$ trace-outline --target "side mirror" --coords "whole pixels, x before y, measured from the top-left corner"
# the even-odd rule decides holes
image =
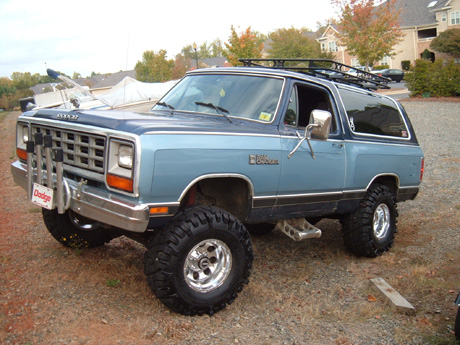
[[[331,125],[332,118],[332,114],[328,111],[320,110],[313,110],[310,115],[310,122],[309,120],[310,125],[307,127],[306,131],[311,131],[305,134],[309,138],[315,139],[323,141],[327,140],[329,137]]]
[[[311,153],[313,159],[315,159],[315,155],[311,144],[309,139],[314,139],[318,140],[325,141],[329,138],[330,129],[331,127],[332,115],[330,112],[322,110],[313,110],[310,115],[310,120],[308,125],[305,130],[305,136],[302,138],[297,131],[297,134],[300,140],[296,147],[292,150],[288,156],[288,160],[294,154],[305,140],[306,140],[310,149]]]

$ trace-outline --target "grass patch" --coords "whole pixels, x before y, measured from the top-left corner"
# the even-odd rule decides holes
[[[107,279],[106,284],[109,287],[113,287],[111,288],[118,287],[120,285],[121,281],[117,279]]]

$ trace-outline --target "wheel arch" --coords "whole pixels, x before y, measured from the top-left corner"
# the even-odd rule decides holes
[[[390,188],[394,192],[396,197],[399,190],[400,184],[400,179],[398,175],[394,173],[384,173],[375,176],[366,187],[366,190],[369,190],[370,187],[375,184],[381,184],[386,186]]]
[[[180,195],[179,201],[181,207],[197,205],[217,206],[229,212],[242,221],[248,218],[252,204],[252,199],[254,195],[254,188],[251,180],[246,175],[228,173],[230,174],[209,174],[200,176],[191,181]]]

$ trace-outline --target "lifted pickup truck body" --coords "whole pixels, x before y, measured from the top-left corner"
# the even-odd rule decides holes
[[[305,221],[327,217],[342,219],[346,247],[358,255],[377,256],[391,247],[396,229],[396,202],[414,199],[418,192],[423,170],[423,155],[410,122],[402,106],[393,99],[356,87],[291,71],[256,67],[243,67],[191,71],[148,113],[43,109],[25,113],[19,117],[17,128],[17,151],[19,159],[11,165],[16,183],[28,191],[29,199],[46,194],[33,183],[50,188],[53,201],[44,208],[44,221],[52,234],[60,243],[67,231],[56,223],[64,216],[72,232],[79,235],[88,246],[100,245],[121,234],[147,241],[146,272],[151,289],[171,309],[186,314],[214,313],[231,301],[246,282],[252,266],[252,250],[246,229],[265,227],[270,231],[278,222],[278,228],[295,240],[319,236],[321,231]],[[163,262],[158,258],[174,249],[178,254],[178,260],[168,258]],[[215,234],[222,227],[228,228],[229,235]],[[168,282],[168,275],[181,276]]]

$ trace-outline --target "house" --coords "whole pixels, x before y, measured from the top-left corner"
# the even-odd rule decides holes
[[[430,44],[432,40],[445,30],[453,28],[460,28],[460,0],[396,0],[395,10],[401,10],[400,15],[400,28],[404,34],[402,42],[394,47],[395,56],[386,57],[376,65],[389,65],[390,68],[402,68],[401,61],[409,61],[412,63],[421,58],[422,53],[427,49],[431,52],[431,57],[433,61],[437,58],[448,58],[447,55],[430,50]],[[343,63],[354,66],[358,66],[359,62],[357,58],[349,55],[345,46],[341,46],[337,38],[338,30],[336,26],[329,25],[321,37],[317,39],[323,51],[332,52],[337,60]],[[386,6],[384,3],[379,6]]]

